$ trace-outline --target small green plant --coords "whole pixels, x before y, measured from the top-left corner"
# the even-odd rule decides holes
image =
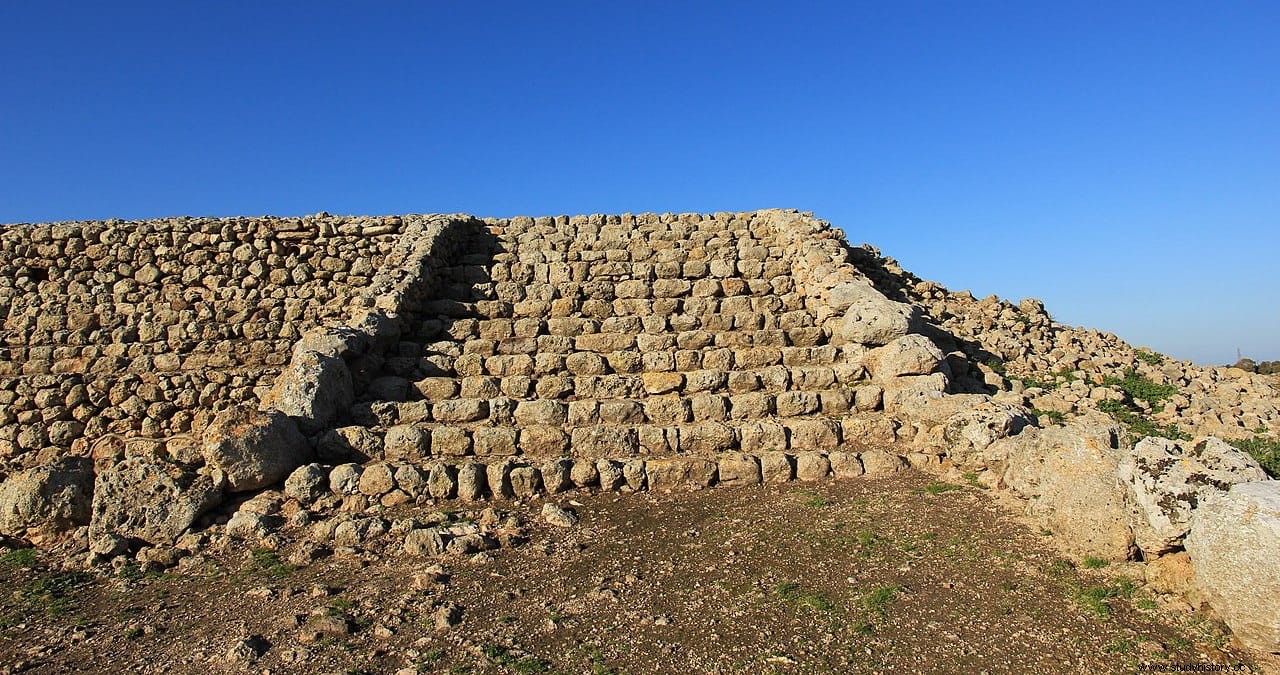
[[[1134,583],[1127,579],[1122,579],[1113,585],[1103,585],[1084,588],[1076,588],[1073,594],[1076,601],[1099,617],[1106,618],[1112,614],[1112,608],[1108,601],[1115,599],[1131,597],[1135,589]]]
[[[350,599],[338,597],[329,602],[326,609],[326,613],[331,616],[342,616],[352,611],[355,607],[355,603]]]
[[[985,361],[985,365],[994,372],[1002,376],[1007,375],[1007,370],[1005,364],[998,359],[992,358]]]
[[[804,506],[812,508],[819,508],[829,506],[833,503],[830,500],[814,492],[806,492],[807,499],[803,502]]]
[[[971,472],[964,472],[962,477],[970,487],[982,490],[990,489],[980,481],[977,473]]]
[[[483,654],[497,665],[509,668],[518,673],[527,674],[549,672],[550,664],[532,655],[518,656],[512,653],[511,649],[502,645],[490,644],[482,649]]]
[[[1260,435],[1252,438],[1227,441],[1233,446],[1254,458],[1271,477],[1280,479],[1280,440],[1265,437]]]
[[[19,568],[30,568],[35,566],[37,562],[37,554],[35,548],[17,548],[6,552],[0,556],[0,564],[6,567]]]
[[[1038,418],[1044,418],[1049,420],[1051,424],[1055,424],[1060,425],[1064,423],[1065,419],[1065,414],[1060,411],[1033,409],[1030,412]]]
[[[1151,351],[1143,350],[1138,350],[1134,353],[1137,360],[1150,365],[1160,365],[1164,363],[1165,359],[1163,355]]]
[[[1048,567],[1048,571],[1052,574],[1058,576],[1069,574],[1075,570],[1074,566],[1070,561],[1062,559],[1057,559]]]
[[[962,489],[962,486],[947,483],[937,482],[931,482],[924,486],[923,491],[931,495],[938,495],[947,492]]]
[[[295,571],[296,567],[281,560],[277,552],[266,548],[259,547],[251,549],[252,560],[258,570],[272,576],[285,576]]]
[[[1176,440],[1189,440],[1190,436],[1173,424],[1165,425],[1159,425],[1143,415],[1137,410],[1119,401],[1105,400],[1098,403],[1098,409],[1106,413],[1126,427],[1129,434],[1137,440],[1144,437],[1153,436]]]
[[[1139,609],[1149,611],[1154,610],[1158,608],[1158,604],[1155,600],[1148,598],[1143,598],[1135,601],[1134,605]]]
[[[803,606],[819,611],[826,612],[832,611],[835,607],[834,603],[824,595],[815,591],[809,591],[802,588],[796,583],[787,582],[776,585],[773,591],[777,597],[798,607]]]
[[[1114,654],[1124,654],[1132,652],[1137,647],[1137,642],[1129,639],[1120,639],[1110,643],[1103,648],[1104,652]]]
[[[884,616],[887,612],[888,607],[902,590],[900,586],[892,585],[879,587],[866,594],[863,599],[863,605],[865,609],[880,616]]]
[[[92,575],[85,572],[74,571],[57,573],[39,577],[28,582],[22,589],[20,594],[23,600],[29,604],[42,607],[49,616],[56,617],[68,614],[75,606],[73,595],[75,591],[91,581]]]
[[[595,645],[584,644],[579,647],[583,653],[590,661],[592,675],[617,675],[617,671],[607,665],[604,655],[600,647]]]
[[[1082,565],[1085,569],[1101,569],[1107,567],[1110,563],[1105,559],[1089,556],[1084,558]]]

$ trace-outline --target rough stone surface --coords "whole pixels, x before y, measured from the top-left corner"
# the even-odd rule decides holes
[[[329,473],[322,465],[313,463],[300,467],[292,472],[285,481],[284,492],[286,496],[296,499],[304,505],[310,505],[326,493],[329,486]]]
[[[1149,436],[1121,457],[1118,467],[1118,473],[1133,513],[1133,527],[1136,543],[1146,556],[1155,556],[1181,547],[1183,537],[1189,531],[1194,508],[1212,494],[1226,491],[1235,483],[1265,480],[1266,474],[1255,460],[1219,439],[1208,437],[1179,442]]]
[[[203,437],[202,454],[206,463],[224,472],[229,491],[238,492],[254,490],[273,484],[312,458],[311,448],[290,418],[278,413],[263,413],[244,407],[233,407],[218,414],[206,430]]]
[[[649,460],[645,463],[648,482],[651,489],[661,491],[681,488],[710,486],[716,481],[717,467],[715,462],[700,458],[670,458]]]
[[[1118,479],[1118,465],[1121,454],[1116,445],[1119,431],[1116,427],[1072,425],[1045,429],[1028,429],[1017,435],[998,441],[989,449],[991,454],[1003,456],[1005,469],[1003,483],[1027,500],[1030,513],[1067,545],[1083,554],[1117,561],[1129,559],[1133,553],[1134,543],[1124,490]]]
[[[1226,493],[1209,495],[1195,510],[1191,529],[1185,541],[1197,584],[1240,641],[1253,648],[1269,652],[1280,651],[1280,586],[1280,565],[1276,564],[1280,549],[1280,481],[1270,480],[1235,484]]]
[[[541,510],[541,514],[544,520],[553,526],[566,528],[575,526],[579,521],[578,516],[573,512],[553,503],[549,502],[544,504]]]
[[[170,545],[194,523],[199,516],[221,503],[223,494],[208,475],[194,473],[170,464],[133,456],[96,475],[90,532],[91,545],[113,535],[128,540],[138,539],[153,545]]]
[[[342,413],[350,407],[354,399],[354,388],[351,374],[344,361],[340,358],[307,351],[297,352],[289,367],[276,383],[264,402],[269,407],[279,411],[295,419],[302,430],[309,433],[321,430],[336,421]]]
[[[78,458],[68,458],[54,464],[21,471],[7,478],[0,486],[0,534],[21,536],[29,527],[47,534],[57,534],[88,523],[90,519],[94,480],[91,462]]]

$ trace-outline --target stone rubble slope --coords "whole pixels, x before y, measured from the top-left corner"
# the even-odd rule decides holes
[[[449,500],[531,499],[577,490],[632,492],[882,476],[912,467],[996,488],[1021,499],[1028,514],[1079,553],[1117,560],[1177,555],[1196,534],[1199,507],[1247,483],[1277,489],[1253,459],[1213,437],[1164,441],[1125,433],[1094,402],[1117,401],[1187,430],[1239,430],[1275,424],[1277,401],[1265,381],[1216,380],[1185,364],[1158,364],[1105,334],[1058,327],[1036,302],[979,301],[920,282],[810,214],[776,209],[746,213],[603,215],[480,220],[464,214],[351,219],[342,218],[191,220],[14,226],[0,233],[2,264],[14,271],[0,371],[0,534],[62,549],[74,563],[172,565],[206,547],[249,546],[285,551],[297,565],[340,550],[400,548],[426,556],[494,547],[493,536],[415,520],[413,509]],[[1139,375],[1180,388],[1163,410],[1143,410],[1116,388],[1115,378]],[[1212,593],[1230,621],[1265,626],[1280,608]],[[83,327],[61,288],[93,297],[93,317]],[[1054,372],[1061,381],[1028,388],[1018,373]],[[209,368],[206,351],[227,355],[234,375]],[[1264,649],[1266,631],[1242,631]],[[40,294],[51,293],[53,311],[41,312]]]
[[[1236,367],[1205,367],[1132,346],[1109,332],[1063,325],[1052,318],[1040,300],[1026,298],[1015,304],[993,295],[979,300],[967,291],[951,291],[934,282],[918,278],[868,244],[854,250],[854,263],[890,298],[919,307],[930,326],[929,336],[945,342],[944,348],[963,356],[979,370],[968,374],[966,385],[977,390],[1006,393],[1002,398],[1033,409],[1061,414],[1068,419],[1099,411],[1099,402],[1127,400],[1158,424],[1171,425],[1191,436],[1212,435],[1228,439],[1246,438],[1261,432],[1273,438],[1280,436],[1280,376],[1252,373]],[[1129,370],[1159,386],[1173,387],[1177,391],[1157,405],[1129,396],[1113,382],[1123,379]]]

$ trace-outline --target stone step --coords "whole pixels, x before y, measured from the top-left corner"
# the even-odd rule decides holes
[[[286,494],[292,481],[301,486],[327,480],[328,489],[340,500],[344,511],[362,511],[375,504],[386,507],[442,499],[478,500],[529,497],[575,490],[624,491],[664,491],[722,486],[731,487],[795,481],[812,482],[839,479],[888,476],[912,468],[922,468],[938,462],[936,457],[912,452],[904,457],[891,450],[870,448],[859,451],[834,450],[826,451],[735,453],[700,456],[618,456],[607,458],[550,458],[541,460],[494,458],[483,462],[453,458],[426,462],[380,461],[341,464],[327,471],[319,467],[304,467],[286,483]],[[314,500],[311,492],[299,492]]]
[[[608,373],[610,363],[621,368],[623,362],[585,353],[562,359],[550,359],[550,355],[539,355],[538,359],[520,360],[513,356],[498,362],[500,356],[484,361],[489,370],[475,368],[480,373],[503,373],[498,375],[434,375],[413,379],[399,375],[383,375],[373,380],[361,395],[361,400],[399,402],[423,399],[436,402],[457,398],[546,398],[550,400],[570,400],[574,398],[638,398],[673,393],[721,393],[744,394],[754,392],[825,392],[834,389],[854,389],[865,385],[865,371],[861,366],[842,361],[827,365],[765,365],[737,370],[716,368],[695,368],[700,365],[721,365],[727,359],[712,361],[709,356],[700,363],[693,353],[689,359],[675,359],[676,367],[685,370],[645,370],[647,365],[671,366],[671,361],[654,361],[650,355],[640,356],[639,364],[631,360],[626,361],[627,370],[641,370],[637,373]],[[471,365],[458,364],[458,370],[471,371]],[[790,362],[805,362],[798,354]]]
[[[603,457],[645,455],[687,455],[761,451],[854,449],[891,444],[900,440],[897,421],[883,415],[868,414],[837,416],[808,415],[789,418],[741,419],[662,424],[628,423],[618,424],[595,422],[588,426],[552,424],[497,425],[479,422],[442,422],[377,419],[381,427],[353,426],[328,431],[318,439],[321,458],[331,462],[346,457],[382,457],[423,461],[436,457],[480,456],[485,457]]]
[[[477,392],[445,388],[450,382],[433,382],[439,388],[429,393],[448,396],[431,401],[372,401],[356,404],[351,411],[352,418],[372,426],[387,423],[380,420],[391,419],[400,422],[440,422],[457,424],[491,421],[496,423],[589,425],[598,421],[613,423],[645,422],[663,424],[705,421],[746,420],[774,417],[801,417],[818,414],[842,415],[854,410],[873,412],[881,405],[882,390],[878,385],[864,384],[856,387],[770,392],[755,391],[726,394],[706,391],[684,395],[672,393],[631,397],[576,397],[571,400],[506,396],[496,389]]]

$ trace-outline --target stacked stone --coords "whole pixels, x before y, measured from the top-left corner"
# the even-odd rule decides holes
[[[303,218],[181,218],[135,222],[113,221],[4,226],[0,235],[0,469],[41,464],[81,443],[112,433],[155,436],[198,430],[208,413],[234,403],[253,403],[275,378],[301,332],[321,322],[346,316],[350,297],[369,283],[402,228],[420,217],[342,218],[322,214]]]
[[[898,422],[882,413],[882,386],[871,382],[862,363],[867,348],[859,343],[832,344],[822,325],[834,312],[794,276],[798,269],[817,279],[812,249],[802,237],[781,238],[775,213],[738,213],[493,219],[440,274],[439,297],[420,307],[418,328],[393,350],[350,412],[350,425],[328,431],[319,438],[320,457],[329,461],[380,459],[417,463],[474,456],[517,468],[565,457],[616,462],[682,456],[711,457],[709,470],[693,471],[704,477],[718,473],[716,456],[740,452],[757,459],[789,452],[793,466],[799,456],[847,450],[883,448],[898,440]],[[857,273],[839,260],[839,240],[826,235],[820,248],[821,265],[845,268],[846,279]]]
[[[1108,332],[1063,325],[1053,320],[1040,301],[1026,298],[1015,304],[994,296],[978,299],[967,291],[953,292],[933,282],[915,280],[891,262],[869,256],[862,268],[880,277],[884,285],[898,285],[914,304],[925,309],[937,325],[959,339],[956,346],[980,371],[975,378],[988,387],[1012,393],[1007,399],[1043,411],[1078,417],[1097,412],[1099,402],[1123,400],[1124,394],[1106,382],[1106,378],[1123,378],[1129,370],[1157,384],[1176,387],[1177,392],[1157,408],[1138,398],[1131,402],[1160,424],[1173,424],[1185,433],[1233,438],[1250,437],[1260,430],[1280,436],[1280,380],[1273,376],[1250,373],[1237,368],[1205,367],[1167,357],[1153,357]]]

